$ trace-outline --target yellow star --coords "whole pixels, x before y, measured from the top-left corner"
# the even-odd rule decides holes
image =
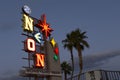
[[[56,43],[53,37],[51,40],[52,41],[50,41],[53,47],[57,44]]]

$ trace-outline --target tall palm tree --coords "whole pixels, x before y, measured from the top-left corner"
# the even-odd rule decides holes
[[[71,68],[70,64],[65,61],[61,63],[61,68],[64,74],[64,80],[67,80],[67,74],[71,74],[72,69]]]
[[[69,34],[67,34],[66,37],[66,39],[62,40],[62,42],[64,46],[64,48],[66,48],[70,51],[71,57],[72,66],[71,79],[72,80],[73,75],[74,71],[74,63],[73,52],[73,48],[74,44],[73,43],[73,39],[71,35]]]
[[[82,53],[82,49],[83,51],[85,47],[89,48],[89,44],[88,43],[85,39],[89,37],[86,36],[86,32],[81,32],[81,30],[77,29],[73,31],[72,30],[71,35],[74,40],[73,39],[74,48],[78,51],[79,63],[80,70],[79,73],[78,80],[80,80],[80,75],[82,72],[83,68],[83,64]]]

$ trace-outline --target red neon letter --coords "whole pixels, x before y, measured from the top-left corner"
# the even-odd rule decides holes
[[[36,54],[36,62],[35,66],[38,67],[42,67],[42,69],[45,65],[44,60],[45,59],[44,56],[45,58],[44,54]]]
[[[28,38],[26,41],[26,46],[27,44],[26,49],[27,51],[31,51],[34,52],[36,48],[35,46],[35,42],[32,38]]]

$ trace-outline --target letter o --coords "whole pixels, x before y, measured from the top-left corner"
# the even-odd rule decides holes
[[[34,52],[36,48],[35,46],[35,42],[32,38],[28,38],[27,41],[27,50],[30,51]]]

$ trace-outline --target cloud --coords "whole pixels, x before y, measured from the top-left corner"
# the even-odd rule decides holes
[[[111,59],[112,58],[120,55],[120,51],[119,50],[117,51],[111,51],[99,53],[88,55],[87,55],[83,57],[84,69],[85,70],[97,69],[104,65],[106,65],[104,64],[110,60],[108,59]],[[75,59],[75,71],[78,72],[79,70],[78,71],[79,67],[79,63],[78,65],[79,61],[78,63],[78,57],[73,59]]]

